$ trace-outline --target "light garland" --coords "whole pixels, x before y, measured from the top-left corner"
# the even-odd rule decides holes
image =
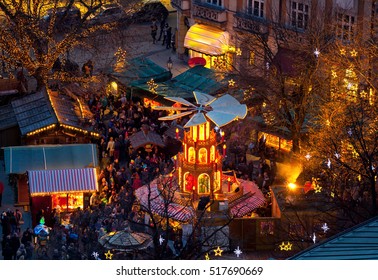
[[[56,127],[56,124],[52,124],[52,125],[47,126],[36,130],[32,132],[27,133],[27,136],[32,136],[36,134],[38,134],[44,132],[48,130],[50,130]]]

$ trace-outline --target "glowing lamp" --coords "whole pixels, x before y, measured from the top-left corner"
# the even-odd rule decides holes
[[[227,156],[226,155],[226,146],[224,143],[223,148],[223,157]]]
[[[176,133],[176,139],[179,139],[179,130],[177,127],[175,131]]]
[[[228,182],[228,192],[230,192],[231,188],[231,180],[229,176],[227,180]]]
[[[296,189],[297,187],[297,185],[293,183],[288,183],[288,188],[292,190]]]

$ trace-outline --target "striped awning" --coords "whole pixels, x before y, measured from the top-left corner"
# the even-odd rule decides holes
[[[135,195],[139,202],[141,206],[147,210],[162,217],[167,217],[180,222],[186,222],[194,217],[194,211],[192,207],[188,206],[181,205],[173,202],[174,201],[165,202],[157,186],[154,182],[149,186],[144,186],[140,188],[135,191]]]
[[[254,210],[260,207],[265,203],[265,199],[261,198],[262,197],[252,195],[252,196],[246,199],[241,201],[231,208],[231,215],[234,217],[242,217],[250,213]]]
[[[32,196],[49,194],[56,193],[90,192],[97,191],[98,187],[96,172],[96,168],[83,168],[81,169],[73,169],[51,170],[42,170],[28,171],[28,178],[30,193]]]

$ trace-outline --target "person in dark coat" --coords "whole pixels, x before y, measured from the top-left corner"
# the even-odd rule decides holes
[[[166,49],[170,49],[171,47],[172,32],[172,28],[170,26],[167,28],[166,37]]]
[[[12,260],[13,252],[12,246],[11,243],[11,237],[12,236],[8,235],[2,240],[2,254],[4,258],[4,260]]]

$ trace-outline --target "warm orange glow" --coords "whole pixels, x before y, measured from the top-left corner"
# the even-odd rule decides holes
[[[288,185],[289,189],[293,190],[297,188],[297,185],[293,183],[288,183]]]
[[[229,178],[226,180],[229,182],[232,180]]]

